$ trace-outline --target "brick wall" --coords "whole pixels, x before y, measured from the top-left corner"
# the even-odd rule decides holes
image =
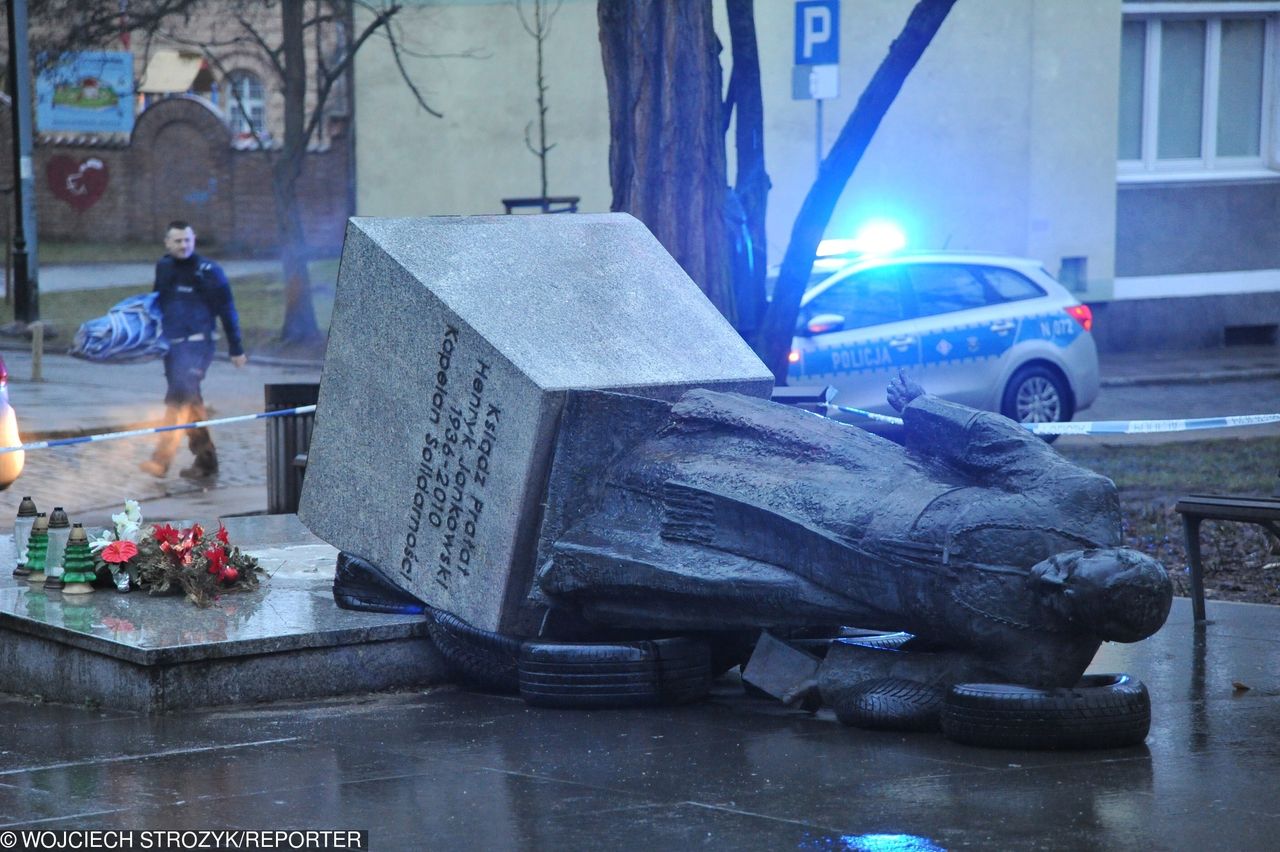
[[[41,239],[148,242],[160,243],[165,223],[176,218],[191,221],[203,244],[224,251],[275,249],[279,240],[268,156],[262,152],[233,150],[229,131],[216,113],[197,97],[178,97],[160,101],[139,115],[129,141],[111,141],[63,134],[37,143],[34,154],[38,234]],[[309,245],[319,252],[338,254],[351,207],[350,183],[353,166],[348,136],[332,140],[326,150],[309,152],[299,181],[298,198]],[[6,102],[0,105],[0,189],[12,184],[11,129]],[[0,237],[9,233],[12,194],[0,206]]]

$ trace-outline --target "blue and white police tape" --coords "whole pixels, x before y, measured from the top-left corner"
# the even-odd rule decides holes
[[[292,415],[315,413],[316,404],[287,409],[244,415],[199,421],[183,424],[159,426],[132,430],[29,443],[14,447],[0,447],[0,454],[112,440],[186,429],[212,426]]]
[[[1280,423],[1280,413],[1187,419],[1036,423],[1022,424],[1033,433],[1041,435],[1148,434],[1246,426]],[[171,425],[28,443],[11,447],[0,447],[0,454],[90,443],[189,429],[286,416],[315,413],[316,405],[306,405],[293,408]],[[829,417],[838,412],[854,414],[876,422],[900,426],[903,422],[901,418],[876,413],[853,407],[827,403],[825,407]]]
[[[1039,435],[1084,435],[1165,433],[1280,423],[1280,413],[1185,419],[1063,422],[1022,424],[1033,433]],[[873,421],[895,425],[902,425],[902,418],[883,415],[852,407],[826,403],[828,416],[838,412],[855,414]]]

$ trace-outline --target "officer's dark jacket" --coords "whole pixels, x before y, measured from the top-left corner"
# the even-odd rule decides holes
[[[179,261],[168,255],[163,256],[156,265],[154,290],[159,294],[158,301],[162,312],[164,336],[171,341],[180,340],[196,334],[213,334],[216,318],[220,318],[228,343],[229,355],[236,356],[244,353],[237,313],[228,281],[221,267],[197,254],[193,254],[189,259]]]

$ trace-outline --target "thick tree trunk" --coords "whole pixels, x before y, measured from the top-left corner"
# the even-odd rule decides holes
[[[276,188],[277,217],[281,230],[281,258],[285,296],[285,312],[281,335],[282,342],[293,344],[314,344],[322,338],[318,325],[312,298],[308,266],[309,252],[296,202],[296,191],[292,188]]]
[[[304,42],[303,19],[304,0],[282,0],[281,19],[283,33],[282,54],[284,73],[285,132],[283,146],[273,163],[273,187],[277,219],[281,234],[281,256],[285,287],[285,313],[281,334],[284,343],[311,344],[321,338],[315,314],[307,265],[308,252],[297,201],[297,185],[306,152],[305,110],[307,71]]]
[[[735,110],[735,148],[737,167],[735,189],[746,217],[747,231],[751,238],[750,267],[744,271],[747,279],[734,281],[738,331],[749,335],[757,329],[766,304],[767,248],[765,226],[768,194],[772,184],[765,169],[763,115],[760,69],[754,18],[753,0],[728,0],[727,6],[732,54],[732,68],[728,98],[730,107]]]
[[[718,45],[712,26],[712,0],[599,0],[598,17],[611,123],[610,168],[613,210],[628,212],[643,221],[715,305],[733,322],[735,316],[724,222],[726,174]]]
[[[762,327],[756,349],[779,383],[785,383],[788,365],[787,359],[801,301],[819,243],[839,198],[878,127],[908,76],[939,29],[956,0],[920,0],[913,9],[902,31],[890,46],[888,53],[864,91],[828,155],[823,161],[817,179],[809,191],[794,224],[778,281]]]

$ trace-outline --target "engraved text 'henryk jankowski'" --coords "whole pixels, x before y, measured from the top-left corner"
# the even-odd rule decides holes
[[[501,414],[500,408],[485,397],[491,365],[477,357],[469,374],[460,380],[451,370],[459,361],[457,328],[448,324],[438,347],[431,404],[416,471],[415,483],[399,573],[411,583],[418,570],[431,570],[434,582],[446,591],[451,591],[457,575],[468,576],[477,550],[477,528],[485,506],[481,496],[488,482]]]

